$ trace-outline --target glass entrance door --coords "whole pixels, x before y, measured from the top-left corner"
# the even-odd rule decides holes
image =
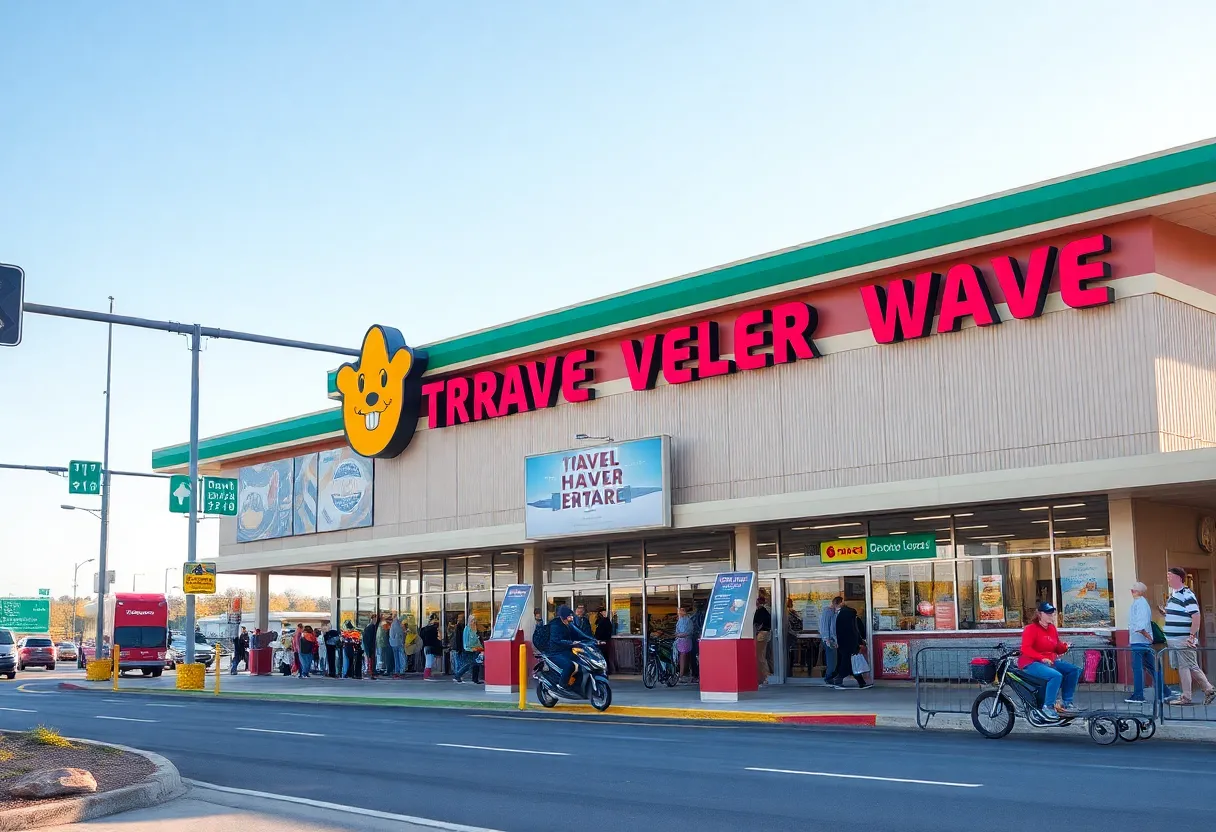
[[[823,681],[826,670],[827,651],[820,633],[820,620],[823,612],[837,595],[856,611],[862,629],[861,642],[866,645],[868,638],[868,614],[865,573],[843,574],[838,573],[783,579],[782,652],[784,680],[795,682]]]

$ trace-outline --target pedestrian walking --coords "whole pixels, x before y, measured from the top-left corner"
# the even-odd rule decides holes
[[[1142,703],[1146,701],[1144,695],[1144,674],[1148,676],[1155,692],[1157,701],[1163,701],[1168,695],[1164,688],[1163,675],[1156,672],[1156,658],[1153,651],[1154,637],[1151,618],[1152,610],[1146,597],[1147,587],[1143,582],[1135,582],[1130,589],[1133,599],[1128,616],[1129,644],[1131,648],[1131,669],[1133,680],[1133,693],[1125,701],[1129,703]]]
[[[328,626],[323,636],[327,665],[326,669],[328,677],[335,678],[344,674],[342,640],[340,631]]]
[[[404,649],[405,639],[405,629],[400,616],[392,615],[390,619],[389,643],[392,653],[392,666],[389,671],[396,678],[400,678],[406,671],[406,658]]]
[[[437,657],[442,657],[443,648],[442,641],[439,635],[439,613],[431,613],[428,620],[428,624],[419,630],[419,636],[423,645],[425,666],[423,679],[434,681],[434,664]]]
[[[463,682],[464,673],[471,671],[473,684],[481,684],[481,669],[484,658],[484,647],[477,628],[477,620],[475,616],[471,615],[462,632],[462,648],[458,666],[454,681],[458,683]]]
[[[858,689],[868,689],[873,685],[866,682],[863,671],[855,671],[853,665],[855,656],[861,656],[862,634],[859,617],[853,607],[843,604],[843,599],[836,616],[835,627],[837,647],[836,668],[832,678],[827,681],[829,686],[838,689],[843,689],[843,683],[846,676],[851,676],[856,680]]]
[[[366,671],[365,679],[375,680],[376,676],[377,654],[377,636],[379,629],[379,615],[373,614],[362,632],[362,645],[365,657]]]
[[[768,659],[768,648],[771,641],[771,630],[772,622],[771,613],[767,608],[768,600],[765,594],[761,593],[758,598],[756,610],[753,617],[753,627],[755,634],[755,639],[758,683],[759,687],[767,687],[771,669]]]
[[[296,629],[291,638],[292,661],[291,668],[291,673],[298,674],[300,667],[299,655],[300,645],[300,640],[304,631],[304,625],[301,623],[296,625]]]
[[[458,677],[464,661],[464,634],[465,626],[463,613],[458,613],[448,641],[449,660],[452,673]],[[454,681],[461,682],[461,678],[455,678]]]
[[[299,661],[300,665],[299,678],[303,679],[309,678],[317,647],[317,640],[311,626],[307,626],[300,632],[299,643]]]
[[[1194,689],[1196,685],[1204,692],[1204,704],[1209,705],[1216,700],[1216,690],[1199,666],[1197,648],[1201,622],[1201,613],[1196,596],[1186,584],[1186,571],[1179,567],[1172,567],[1166,572],[1171,594],[1165,605],[1158,608],[1166,616],[1163,629],[1172,662],[1180,678],[1181,694],[1164,703],[1168,705],[1183,706],[1192,705]]]
[[[598,613],[593,635],[598,643],[607,663],[607,676],[616,673],[616,665],[612,639],[615,634],[615,626],[606,608],[601,608]]]
[[[818,623],[820,636],[823,645],[825,666],[824,675],[825,684],[833,679],[835,675],[838,647],[836,632],[836,624],[839,610],[843,603],[843,596],[835,596],[827,607],[821,612]]]

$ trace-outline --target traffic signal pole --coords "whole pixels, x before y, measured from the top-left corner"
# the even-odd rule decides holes
[[[112,328],[114,324],[181,334],[190,337],[191,364],[190,438],[189,445],[189,473],[192,491],[190,504],[187,561],[196,562],[197,554],[199,423],[199,357],[202,338],[227,339],[350,356],[359,356],[359,349],[347,348],[189,324],[113,314],[111,298],[111,311],[107,313],[30,303],[23,303],[24,312],[35,314],[106,323]],[[106,434],[103,469],[104,486],[102,496],[102,541],[100,546],[97,642],[95,657],[103,642],[103,609],[105,573],[106,535],[110,476],[108,463],[110,360],[107,356]],[[195,600],[192,595],[186,594],[186,663],[194,663]]]
[[[99,555],[98,559],[97,608],[94,653],[94,659],[101,659],[104,633],[104,597],[108,588],[107,575],[108,531],[111,478],[109,467],[110,426],[111,418],[112,344],[113,321],[107,324],[107,356],[106,373],[102,484],[101,494]],[[114,298],[109,296],[109,315],[113,315]],[[116,651],[112,662],[117,668],[119,658]]]

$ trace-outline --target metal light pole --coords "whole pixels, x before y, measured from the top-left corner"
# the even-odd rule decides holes
[[[132,580],[132,593],[136,592],[136,578],[141,576],[145,576],[147,573],[133,573]]]
[[[80,633],[79,618],[77,611],[77,603],[78,595],[77,591],[78,571],[80,567],[94,561],[94,558],[90,558],[82,562],[75,564],[73,582],[73,630],[72,637],[78,644],[78,653],[80,648],[79,644],[82,640],[82,634]]]
[[[99,554],[99,576],[97,590],[97,616],[95,638],[94,659],[101,659],[104,642],[104,609],[106,588],[109,505],[111,480],[109,458],[112,364],[112,345],[113,321],[107,326],[107,366],[106,375],[102,486],[100,519],[101,523]],[[109,296],[109,313],[113,315],[114,301],[113,296]]]
[[[167,599],[169,592],[169,574],[175,570],[175,567],[169,567],[165,569],[164,586],[164,593]]]
[[[199,476],[198,470],[199,440],[199,367],[202,330],[201,326],[195,324],[191,333],[191,392],[189,426],[189,477],[192,493],[190,498],[188,540],[188,563],[194,563],[197,559],[198,506],[199,498],[198,492]],[[186,664],[194,664],[195,642],[194,636],[196,615],[195,598],[194,594],[186,594]]]

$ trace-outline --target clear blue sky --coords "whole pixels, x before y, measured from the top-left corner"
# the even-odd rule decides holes
[[[28,301],[100,309],[112,293],[120,312],[355,346],[369,322],[393,323],[418,344],[712,265],[1216,134],[1211,82],[1216,76],[1216,3],[863,4],[871,11],[820,11],[816,3],[211,3],[193,4],[8,2],[0,5],[0,260],[26,268]],[[48,464],[101,456],[105,331],[98,325],[29,316],[23,346],[0,352],[0,462]],[[0,594],[69,591],[73,561],[96,555],[96,520],[57,508],[68,500],[65,482],[45,474],[0,472]],[[322,409],[329,356],[214,341],[203,355],[202,431],[206,435]],[[115,334],[113,468],[148,469],[151,448],[187,439],[189,356],[182,337],[122,329]],[[185,557],[185,521],[168,514],[162,483],[115,482],[111,555],[121,586],[157,591]],[[200,552],[215,552],[215,531],[205,522]]]

